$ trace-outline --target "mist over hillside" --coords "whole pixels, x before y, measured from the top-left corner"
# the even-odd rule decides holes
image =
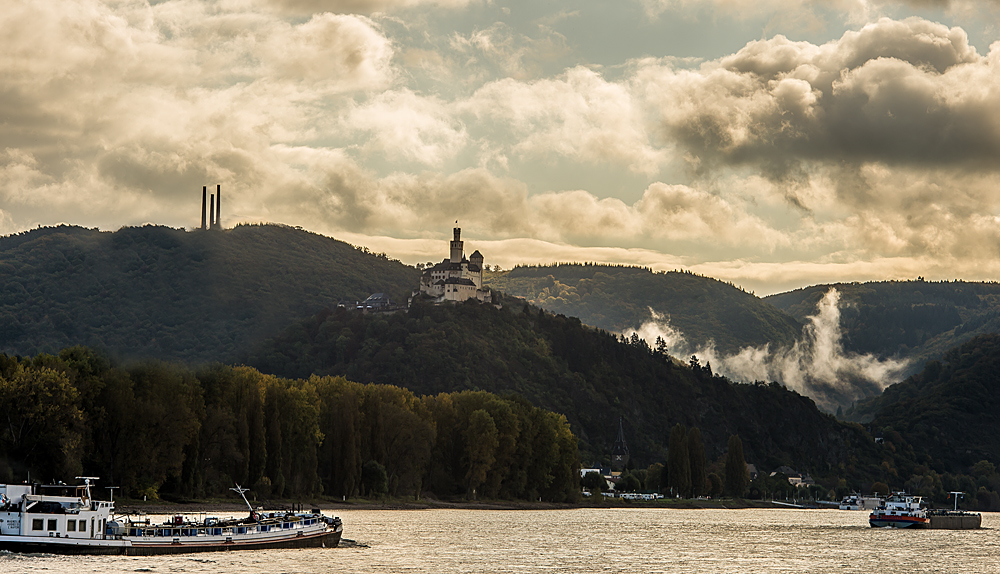
[[[1000,282],[928,281],[919,279],[912,281],[892,281],[817,285],[765,297],[766,301],[800,320],[813,312],[819,302],[830,289],[836,289],[840,295],[840,323],[845,351],[910,361],[905,376],[917,373],[928,359],[940,359],[945,352],[980,334],[1000,332]]]
[[[633,329],[650,320],[652,314],[666,318],[672,327],[683,332],[689,345],[705,348],[711,345],[722,352],[736,353],[746,346],[792,346],[803,326],[795,319],[750,293],[718,280],[685,272],[654,272],[647,268],[593,264],[558,264],[549,266],[527,266],[487,274],[484,283],[493,288],[526,299],[531,303],[552,312],[577,317],[586,324],[613,332]]]
[[[858,353],[844,349],[840,319],[841,309],[839,292],[831,287],[818,303],[814,313],[804,317],[805,325],[791,346],[770,345],[745,346],[736,353],[727,353],[716,348],[711,340],[707,345],[693,346],[681,331],[672,327],[666,317],[653,314],[653,318],[636,329],[625,329],[625,335],[637,334],[650,344],[661,341],[678,356],[694,356],[713,367],[720,374],[738,382],[774,381],[812,398],[822,410],[832,413],[848,407],[858,400],[877,396],[886,387],[902,379],[911,362],[906,359],[880,358],[868,353]]]

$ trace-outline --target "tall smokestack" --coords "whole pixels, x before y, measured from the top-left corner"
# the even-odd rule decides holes
[[[206,213],[207,205],[207,186],[203,186],[203,196],[201,216],[201,229],[204,230],[206,229],[207,221],[207,211]]]
[[[215,219],[217,228],[218,226],[221,230],[221,184],[217,184],[217,192],[216,215]]]
[[[215,214],[215,196],[214,193],[211,197],[210,210],[210,218],[209,229],[214,229],[216,225]]]

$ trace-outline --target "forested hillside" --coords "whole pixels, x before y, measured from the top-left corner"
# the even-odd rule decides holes
[[[29,355],[84,343],[123,358],[156,358],[194,363],[228,359],[300,318],[307,317],[344,299],[359,300],[381,290],[402,301],[419,279],[415,269],[336,240],[286,226],[270,225],[241,225],[229,230],[188,232],[164,227],[149,226],[106,232],[69,226],[42,228],[0,239],[0,276],[4,277],[0,299],[0,352]]]
[[[682,364],[637,338],[623,342],[609,333],[584,326],[577,318],[555,315],[504,298],[502,309],[472,302],[456,306],[415,306],[406,314],[364,314],[341,310],[329,311],[293,327],[246,358],[246,362],[264,372],[285,376],[342,375],[359,381],[400,385],[422,395],[476,388],[503,395],[515,392],[539,407],[565,414],[580,442],[583,463],[606,462],[622,415],[633,459],[639,467],[664,460],[669,430],[678,423],[701,429],[710,461],[724,454],[729,436],[736,433],[742,438],[747,459],[762,468],[774,468],[783,464],[798,467],[835,482],[839,477],[856,481],[882,478],[872,439],[859,427],[843,424],[817,410],[811,400],[776,384],[742,385],[714,375],[707,366]]]
[[[801,330],[801,325],[794,319],[753,295],[731,285],[714,279],[684,272],[653,272],[647,268],[589,264],[562,264],[550,266],[523,266],[509,271],[488,273],[485,283],[494,289],[526,299],[533,304],[555,313],[578,317],[586,324],[614,332],[637,327],[652,319],[650,309],[666,317],[672,327],[681,331],[691,346],[701,346],[713,340],[719,350],[728,353],[738,352],[741,347],[770,345],[774,347],[791,346]]]
[[[906,457],[916,462],[911,466],[901,462],[898,475],[910,477],[906,484],[908,490],[941,500],[950,491],[962,491],[972,495],[974,505],[985,510],[1000,511],[1000,474],[996,471],[1000,458],[1000,376],[1000,334],[980,335],[945,353],[942,359],[929,361],[923,371],[900,383],[888,387],[881,396],[861,402],[844,414],[849,418],[866,421],[866,425],[890,447],[900,462]]]
[[[101,486],[120,486],[123,497],[166,497],[174,499],[226,495],[234,482],[250,486],[256,499],[307,498],[318,496],[410,496],[429,491],[440,496],[475,495],[513,499],[564,501],[577,497],[579,460],[576,442],[564,417],[533,407],[522,400],[469,391],[419,397],[400,387],[363,385],[335,377],[315,377],[295,381],[262,374],[248,367],[211,367],[197,372],[163,363],[142,362],[122,369],[84,347],[65,349],[57,356],[43,355],[21,360],[0,355],[0,481],[62,480],[82,475],[101,476]]]
[[[919,370],[928,358],[938,358],[946,351],[979,334],[1000,331],[1000,284],[956,281],[933,282],[918,280],[820,285],[766,297],[766,301],[800,320],[814,313],[817,303],[830,288],[836,288],[841,294],[841,323],[845,348],[853,352],[874,354],[881,357],[897,356],[912,358],[915,371]]]

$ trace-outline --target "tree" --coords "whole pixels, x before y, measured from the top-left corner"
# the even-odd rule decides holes
[[[697,427],[693,427],[688,433],[687,438],[687,447],[690,461],[691,493],[694,497],[706,495],[707,486],[706,465],[705,449],[700,431]]]
[[[709,473],[707,477],[708,492],[710,496],[717,497],[723,493],[723,480],[715,473]]]
[[[690,458],[688,453],[685,427],[678,423],[672,429],[669,440],[667,465],[668,475],[668,485],[674,489],[674,493],[684,497],[689,497],[691,488],[691,477]]]
[[[749,483],[749,475],[743,453],[742,443],[738,435],[731,435],[728,442],[728,448],[725,466],[725,490],[726,494],[735,498],[743,497]]]
[[[661,463],[654,463],[647,468],[645,487],[647,491],[661,492],[663,487],[664,472],[665,466]]]
[[[591,492],[603,492],[607,487],[607,481],[597,472],[588,472],[582,477],[581,482],[582,486]]]
[[[622,477],[617,486],[616,489],[622,492],[636,492],[642,488],[641,482],[639,480],[633,473],[628,473]]]
[[[382,496],[386,494],[388,490],[388,476],[386,472],[385,467],[375,460],[369,460],[362,465],[361,482],[361,488],[364,495],[369,496]]]
[[[889,488],[888,485],[882,482],[875,482],[871,487],[871,492],[874,494],[886,496],[889,492]]]
[[[468,469],[466,476],[468,496],[475,498],[476,489],[486,481],[487,474],[494,464],[496,452],[499,445],[498,430],[493,419],[486,410],[480,409],[471,413],[466,431],[466,442]]]

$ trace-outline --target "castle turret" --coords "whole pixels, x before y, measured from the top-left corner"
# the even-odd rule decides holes
[[[460,238],[461,229],[457,227],[453,229],[454,235],[454,239],[450,243],[450,263],[461,263],[463,256],[463,243]]]
[[[484,264],[484,256],[477,250],[469,257],[470,267],[470,273],[476,283],[478,289],[482,287]]]

